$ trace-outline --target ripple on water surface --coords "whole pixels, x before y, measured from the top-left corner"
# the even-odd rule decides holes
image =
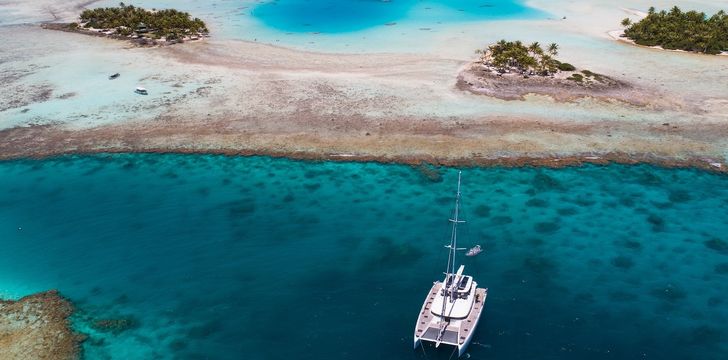
[[[449,238],[448,222],[456,173],[452,169],[356,163],[300,162],[280,159],[189,155],[101,155],[0,163],[0,294],[13,297],[57,287],[79,306],[74,325],[91,336],[84,345],[87,359],[190,358],[320,359],[324,358],[367,359],[377,358],[424,359],[423,352],[410,349],[413,323],[430,282],[440,277],[446,256],[441,247]],[[463,246],[482,245],[486,252],[474,258],[463,258],[467,268],[490,293],[485,315],[469,353],[478,358],[531,359],[538,358],[589,359],[720,359],[726,352],[726,307],[723,299],[728,290],[728,177],[698,171],[614,165],[559,169],[465,169],[463,214],[469,221],[460,232]],[[447,358],[451,353],[427,348],[427,358]]]

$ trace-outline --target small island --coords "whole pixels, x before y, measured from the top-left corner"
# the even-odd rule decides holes
[[[654,7],[650,8],[646,16],[634,24],[629,18],[622,19],[622,26],[625,26],[624,36],[639,45],[654,47],[659,47],[670,50],[681,50],[709,54],[718,54],[728,51],[728,16],[723,10],[709,17],[703,12],[691,11],[684,12],[677,5],[669,11],[664,10],[657,12]]]
[[[559,101],[571,101],[578,98],[589,97],[617,100],[639,105],[646,105],[637,97],[633,96],[635,89],[629,84],[586,69],[578,69],[573,65],[556,59],[559,48],[554,42],[544,49],[537,41],[526,46],[523,42],[502,40],[497,43],[476,51],[480,58],[469,65],[458,75],[457,88],[477,94],[486,95],[506,100],[522,100],[526,94],[537,94],[550,96]]]
[[[118,39],[129,40],[139,45],[147,46],[176,44],[189,40],[198,40],[209,35],[209,31],[204,21],[198,18],[192,18],[189,13],[171,9],[158,10],[156,9],[148,10],[130,5],[126,5],[122,2],[118,7],[110,7],[84,10],[80,16],[79,22],[60,24],[45,24],[44,27],[49,29],[76,32],[89,35],[109,37]]]

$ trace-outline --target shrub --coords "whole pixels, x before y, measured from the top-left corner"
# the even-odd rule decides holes
[[[575,73],[576,74],[572,74],[569,78],[568,76],[567,80],[570,80],[578,82],[582,82],[584,78],[581,74]]]
[[[559,63],[558,65],[558,69],[561,71],[575,71],[576,69],[572,64],[568,63]]]
[[[657,12],[651,7],[647,16],[638,22],[626,25],[625,35],[640,45],[649,46],[660,46],[666,49],[678,49],[713,54],[717,54],[723,51],[728,51],[728,14],[722,10],[709,18],[704,12],[690,11],[684,12],[677,6],[668,11]]]

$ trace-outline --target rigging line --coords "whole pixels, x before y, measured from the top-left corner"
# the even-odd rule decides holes
[[[451,360],[453,355],[454,355],[456,350],[458,350],[458,348],[456,345],[453,349],[453,351],[448,359],[449,360]]]
[[[428,360],[428,357],[425,350],[424,343],[423,341],[420,341],[421,348],[424,356],[426,360],[427,358]]]

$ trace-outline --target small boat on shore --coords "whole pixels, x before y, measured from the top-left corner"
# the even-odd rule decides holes
[[[414,348],[421,346],[423,341],[434,343],[436,348],[443,344],[455,346],[458,352],[458,357],[463,355],[474,335],[487,295],[487,288],[479,288],[473,277],[464,274],[464,265],[460,265],[456,272],[456,252],[466,248],[457,248],[457,228],[459,224],[465,222],[459,219],[460,194],[460,174],[459,172],[454,214],[452,221],[451,242],[445,247],[449,249],[448,261],[444,281],[435,281],[423,304],[416,323],[414,334]]]
[[[148,91],[144,88],[142,87],[138,87],[135,89],[135,93],[142,95],[148,95]]]
[[[113,80],[118,78],[121,75],[118,73],[114,73],[116,74],[113,74],[109,76],[109,80]]]

